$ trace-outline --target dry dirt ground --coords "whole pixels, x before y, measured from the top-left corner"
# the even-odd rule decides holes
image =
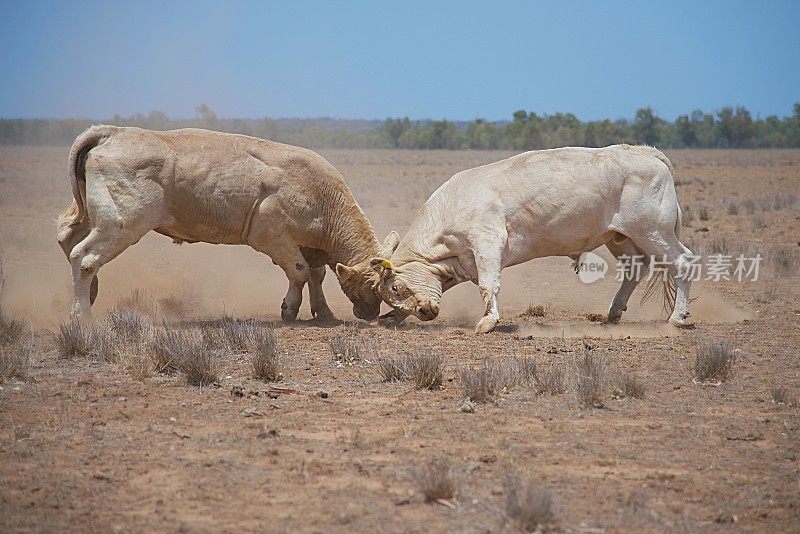
[[[344,322],[324,325],[311,321],[307,303],[297,324],[276,326],[285,393],[266,395],[270,385],[252,377],[250,354],[217,351],[218,384],[202,387],[189,386],[183,374],[156,373],[148,361],[148,343],[114,358],[59,358],[54,335],[70,300],[68,265],[54,240],[54,218],[70,199],[65,170],[67,147],[1,147],[0,152],[0,237],[5,267],[5,309],[30,324],[21,344],[34,348],[25,376],[6,378],[0,388],[0,531],[515,531],[521,527],[507,507],[508,477],[519,475],[551,493],[553,518],[543,527],[568,532],[635,531],[797,531],[800,526],[800,410],[792,400],[800,395],[800,310],[797,267],[800,245],[800,160],[800,151],[671,151],[681,203],[692,215],[682,233],[695,252],[765,255],[758,282],[696,283],[692,307],[695,329],[675,330],[659,322],[657,305],[638,306],[638,291],[619,326],[590,323],[587,314],[604,314],[618,283],[611,279],[581,285],[565,258],[539,260],[505,271],[501,296],[503,319],[496,333],[477,337],[471,331],[482,310],[476,288],[466,283],[445,296],[441,318],[424,326],[412,320],[398,330],[357,323],[331,272],[325,285],[333,310]],[[140,301],[154,302],[154,324],[166,319],[186,328],[225,315],[267,322],[277,320],[286,280],[268,259],[244,247],[174,246],[164,237],[149,235],[101,271],[98,317],[140,288]],[[392,228],[402,233],[428,195],[455,172],[508,155],[496,152],[324,151],[342,172],[382,238]],[[506,363],[517,357],[530,357],[544,370],[553,362],[566,364],[567,392],[550,396],[525,385],[509,386],[470,413],[460,411],[465,395],[460,370],[478,366],[489,356]],[[613,398],[611,385],[604,385],[600,407],[579,408],[570,366],[587,343],[606,360],[609,378],[626,371],[644,383],[644,398]],[[417,390],[408,382],[382,383],[377,358],[405,354],[443,356],[443,387]],[[716,388],[693,383],[697,344],[710,340],[729,340],[736,358],[731,377]],[[442,504],[426,502],[416,476],[432,458],[450,463],[456,495]],[[334,362],[329,342],[338,335],[361,343],[361,357],[351,365]],[[523,314],[530,304],[544,306],[543,317]],[[783,389],[787,402],[773,402],[774,390]],[[24,349],[4,346],[2,358]]]

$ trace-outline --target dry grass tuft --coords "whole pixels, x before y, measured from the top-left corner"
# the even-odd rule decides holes
[[[0,344],[13,344],[20,340],[24,332],[24,326],[23,322],[7,314],[0,304]]]
[[[578,404],[581,408],[592,407],[603,407],[603,393],[606,382],[606,367],[605,358],[591,349],[585,348],[582,357],[578,356],[574,359],[572,369],[574,387]]]
[[[11,378],[25,379],[28,373],[31,365],[32,348],[29,343],[19,344],[4,346],[0,345],[0,384]]]
[[[232,351],[242,353],[249,351],[252,344],[255,338],[260,336],[260,332],[261,326],[254,320],[243,320],[234,318],[226,315],[219,322],[219,335],[223,343]],[[207,340],[215,346],[220,343],[216,339],[216,333],[208,328],[204,328],[203,333]]]
[[[545,317],[545,310],[544,306],[540,305],[536,305],[530,304],[526,310],[522,314],[523,316],[536,317]]]
[[[797,270],[798,262],[794,250],[784,247],[782,248],[777,248],[772,251],[771,257],[772,267],[775,274],[780,277],[787,276],[791,276]]]
[[[691,226],[691,224],[694,218],[694,214],[690,206],[681,207],[681,224],[683,227],[687,227]]]
[[[634,376],[625,372],[620,372],[615,376],[614,383],[612,387],[612,396],[615,398],[636,398],[640,399],[644,398],[645,388],[644,383]]]
[[[773,388],[771,391],[771,398],[773,403],[777,404],[781,404],[794,407],[794,406],[798,406],[798,399],[794,396],[789,393],[785,388]]]
[[[555,395],[566,393],[565,367],[563,363],[557,360],[553,360],[545,373],[537,373],[536,384],[535,382],[536,393],[540,395],[544,394]]]
[[[704,221],[708,221],[709,219],[709,213],[707,204],[703,203],[701,203],[698,207],[698,216],[699,220]]]
[[[150,323],[148,319],[139,312],[133,309],[113,309],[106,315],[106,321],[111,334],[120,342],[130,344],[138,344],[144,341],[149,333]]]
[[[384,382],[399,382],[408,378],[410,362],[408,356],[380,356],[377,361],[380,374]]]
[[[414,477],[420,491],[425,497],[426,502],[442,500],[449,500],[454,497],[456,490],[456,481],[450,463],[444,459],[434,459],[419,467],[414,473]]]
[[[252,356],[253,373],[255,377],[266,381],[279,382],[284,378],[281,369],[280,355],[278,351],[277,338],[273,325],[255,327],[251,330],[248,342],[248,349]]]
[[[213,346],[209,344],[197,330],[180,330],[171,328],[165,325],[163,329],[157,331],[151,344],[151,353],[157,371],[166,373],[180,371],[184,373],[187,381],[190,385],[201,386],[210,384],[218,380],[216,360]]]
[[[218,375],[215,354],[211,349],[201,342],[193,345],[186,350],[180,363],[179,368],[184,374],[188,383],[195,386],[210,385],[218,380]]]
[[[465,397],[474,402],[488,402],[496,395],[500,393],[501,388],[499,377],[499,373],[496,362],[492,359],[487,358],[480,367],[476,369],[462,368],[460,374],[461,381],[464,391]]]
[[[99,328],[95,324],[88,325],[72,317],[68,322],[63,321],[59,322],[59,330],[56,336],[56,343],[59,357],[63,359],[82,358],[94,358],[103,355],[111,345],[108,332]]]
[[[739,212],[739,207],[737,202],[733,199],[729,199],[726,206],[726,211],[728,215],[737,215]]]
[[[554,518],[552,495],[548,490],[537,486],[530,481],[524,480],[518,476],[508,476],[505,483],[505,513],[507,517],[515,522],[524,532],[545,531]]]
[[[147,317],[155,317],[157,308],[156,302],[152,292],[136,288],[129,295],[118,299],[115,306],[116,309],[125,310],[133,310]]]
[[[417,354],[408,358],[408,377],[417,389],[438,389],[442,386],[443,378],[443,364],[444,358],[440,355],[429,352],[425,354]]]
[[[735,356],[732,352],[731,347],[731,342],[727,340],[711,340],[697,344],[696,357],[694,368],[695,380],[701,383],[716,382],[722,382],[727,380],[730,375],[733,366],[735,362]]]
[[[362,336],[357,328],[352,328],[345,333],[336,335],[329,341],[329,345],[334,362],[338,364],[345,364],[352,365],[367,358],[374,350],[369,340]]]

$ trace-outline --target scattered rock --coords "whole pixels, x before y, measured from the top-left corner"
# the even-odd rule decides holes
[[[480,462],[489,464],[493,463],[497,461],[497,456],[493,454],[484,454],[479,457]]]
[[[466,413],[474,413],[475,411],[476,403],[470,400],[471,399],[466,399],[460,408],[460,411]]]
[[[239,385],[234,385],[231,390],[231,394],[232,396],[241,398],[245,395],[245,391],[243,387]]]
[[[320,390],[317,394],[320,398],[327,398],[329,397],[329,393],[328,392],[324,390]]]
[[[260,417],[264,415],[263,413],[252,407],[251,407],[244,410],[241,415],[245,417]]]
[[[276,399],[279,398],[279,393],[277,392],[271,391],[267,391],[267,394],[268,398],[272,399]]]

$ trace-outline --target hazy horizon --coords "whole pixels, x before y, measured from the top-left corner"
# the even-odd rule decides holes
[[[711,113],[725,106],[745,105],[754,117],[787,116],[800,98],[800,31],[800,3],[771,1],[757,5],[743,2],[644,4],[573,2],[550,5],[507,1],[490,6],[449,1],[430,5],[419,1],[395,5],[356,2],[342,6],[311,2],[284,4],[240,1],[221,4],[209,1],[164,3],[150,0],[132,4],[88,0],[69,4],[57,2],[6,3],[0,26],[0,66],[5,78],[0,90],[0,118],[81,118],[98,120],[159,110],[173,118],[194,118],[196,106],[204,102],[221,117],[242,118],[378,120],[406,116],[416,120],[508,120],[518,108],[541,114],[572,113],[582,120],[632,118],[638,108],[649,106],[667,121],[698,108]]]

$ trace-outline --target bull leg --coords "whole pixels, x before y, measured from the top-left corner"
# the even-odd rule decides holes
[[[91,321],[92,317],[91,306],[96,295],[96,277],[101,267],[116,257],[127,248],[141,239],[150,229],[141,227],[137,229],[128,228],[128,232],[121,232],[112,228],[96,228],[91,231],[88,236],[74,247],[70,253],[69,258],[72,269],[73,289],[74,295],[72,311],[72,316],[85,321]]]
[[[326,272],[325,266],[315,268],[310,268],[308,287],[309,285],[309,296],[312,316],[322,320],[332,320],[336,318],[327,303],[323,292],[322,285]]]
[[[278,266],[282,268],[288,279],[289,285],[287,292],[281,306],[281,317],[283,321],[291,322],[297,318],[302,301],[302,294],[303,288],[309,279],[310,273],[309,265],[296,244],[287,241],[276,246],[271,246],[269,251],[261,251],[268,254]]]
[[[627,310],[627,304],[630,297],[640,281],[641,276],[636,276],[632,262],[628,262],[625,267],[622,284],[613,299],[608,314],[608,322],[616,324],[620,321],[623,312]],[[613,255],[618,259],[624,256],[631,258],[635,256],[641,256],[642,252],[638,249],[630,239],[626,239],[620,243],[610,241],[605,245]]]
[[[488,250],[475,250],[475,259],[478,275],[478,286],[485,305],[484,315],[476,327],[476,333],[487,333],[494,330],[499,319],[499,306],[500,276],[502,265],[502,253],[505,243],[501,246],[492,248]]]

